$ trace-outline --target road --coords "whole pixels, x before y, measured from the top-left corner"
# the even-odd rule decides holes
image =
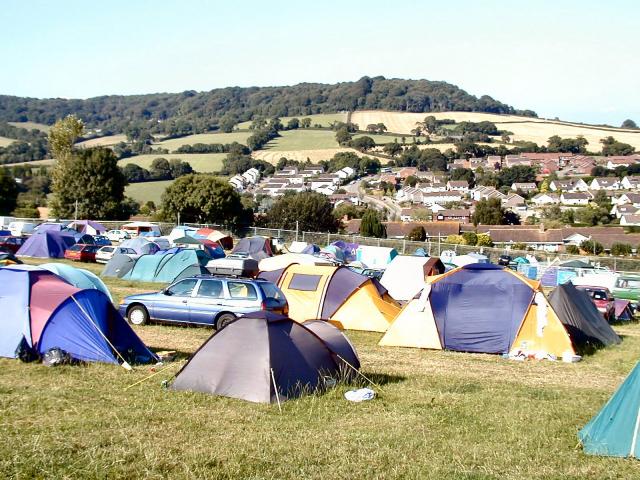
[[[401,213],[401,207],[395,203],[396,202],[386,196],[382,200],[376,197],[364,194],[364,189],[361,188],[361,180],[357,180],[353,183],[342,187],[348,192],[362,194],[361,198],[363,202],[372,205],[381,210],[387,210],[389,213],[389,217],[394,216],[399,220]]]

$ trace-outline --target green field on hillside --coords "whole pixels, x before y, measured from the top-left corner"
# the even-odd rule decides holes
[[[24,128],[28,130],[37,129],[35,130],[40,130],[47,133],[51,127],[51,126],[44,124],[32,122],[6,122],[12,125],[20,128]]]
[[[326,130],[309,130],[300,129],[280,132],[280,136],[269,142],[264,148],[266,150],[281,151],[304,150],[311,150],[329,148],[338,148],[339,146],[335,139],[335,132]]]
[[[223,153],[219,154],[152,154],[142,155],[126,158],[119,161],[119,165],[123,167],[128,163],[132,163],[148,169],[156,158],[177,159],[188,162],[196,172],[207,173],[219,171],[222,167],[222,160],[228,155]]]
[[[347,114],[345,113],[331,113],[327,114],[303,115],[293,117],[289,116],[279,118],[285,127],[288,121],[293,118],[299,118],[297,119],[307,118],[311,118],[311,126],[318,125],[323,127],[327,127],[334,122],[346,122]],[[246,121],[238,124],[236,128],[243,129],[248,129],[253,121]]]
[[[5,147],[17,140],[5,137],[0,137],[0,147]]]
[[[396,141],[397,143],[402,144],[403,135],[385,135],[362,133],[364,134],[357,134],[353,136],[354,139],[366,136],[371,138],[375,141],[377,145],[382,145]],[[404,136],[406,146],[407,145],[410,145],[414,137],[410,135]],[[419,139],[424,140],[424,136]]]
[[[177,360],[162,367],[136,366],[130,373],[115,365],[95,364],[51,368],[10,359],[0,359],[0,422],[4,440],[0,446],[0,478],[224,478],[331,479],[335,478],[498,479],[633,479],[638,477],[638,460],[587,456],[577,444],[577,431],[600,409],[640,357],[640,325],[633,323],[615,328],[625,337],[621,345],[603,349],[575,364],[541,361],[514,362],[492,355],[378,347],[379,333],[346,331],[358,351],[364,374],[376,382],[377,399],[357,404],[345,401],[344,392],[367,383],[340,384],[325,393],[284,402],[281,414],[276,405],[265,405],[203,394],[167,390],[161,386],[211,334],[211,329],[151,325],[133,328],[153,350],[177,350]],[[106,279],[116,304],[126,295],[160,289],[163,285]],[[99,274],[102,266],[82,263],[82,267]]]
[[[153,201],[156,205],[160,205],[161,197],[167,187],[172,184],[175,180],[166,180],[162,181],[131,183],[125,189],[125,195],[133,198],[143,204],[149,201]]]
[[[159,147],[166,148],[170,151],[174,151],[182,145],[192,145],[197,143],[210,144],[229,144],[235,142],[245,144],[247,138],[254,132],[245,132],[219,133],[211,133],[191,135],[183,137],[160,141],[153,144],[154,148]]]

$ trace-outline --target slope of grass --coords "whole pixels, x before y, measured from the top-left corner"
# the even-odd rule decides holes
[[[163,181],[132,183],[125,188],[125,194],[144,204],[148,201],[153,201],[156,205],[160,205],[161,197],[168,186],[172,184],[175,180],[165,180]]]
[[[75,145],[78,147],[86,148],[97,147],[106,147],[113,146],[121,142],[127,142],[127,136],[124,134],[116,134],[118,135],[113,135],[94,138],[80,142]]]
[[[46,133],[50,130],[51,126],[44,124],[33,122],[7,122],[9,124],[20,128],[24,128],[28,130],[37,129],[35,130],[40,130]]]
[[[144,168],[149,169],[152,163],[156,158],[177,159],[188,162],[196,172],[207,173],[218,171],[222,168],[222,161],[228,154],[221,153],[219,154],[153,154],[141,155],[123,159],[118,162],[123,168],[126,164],[131,163],[138,165]]]
[[[0,137],[0,147],[5,147],[17,140],[5,137]]]
[[[311,126],[319,125],[323,127],[327,127],[331,124],[335,122],[346,122],[347,117],[347,113],[332,113],[328,114],[302,115],[295,117],[299,119],[306,118],[311,118]],[[236,126],[241,129],[248,129],[253,121],[248,121],[246,122],[242,122]],[[286,117],[280,117],[281,122],[286,126],[287,122],[294,117]]]
[[[276,407],[196,393],[165,391],[161,386],[206,339],[212,331],[201,328],[183,328],[155,325],[134,328],[152,349],[178,350],[180,357],[169,369],[130,389],[126,388],[158,371],[141,365],[129,373],[116,366],[97,364],[51,368],[0,358],[0,426],[4,435],[0,448],[0,475],[4,478],[313,478],[353,478],[356,474],[365,478],[540,479],[596,479],[637,478],[638,461],[587,456],[577,446],[576,432],[598,411],[640,356],[640,326],[634,324],[618,328],[626,336],[622,345],[600,351],[576,364],[507,361],[498,356],[377,347],[380,334],[347,332],[359,352],[364,373],[382,387],[373,401],[353,405],[342,397],[352,385],[339,385],[323,395],[309,396],[284,403],[281,415]],[[159,289],[156,285],[106,280],[117,300],[130,293]],[[84,265],[97,273],[100,266]]]
[[[244,131],[243,132],[221,133],[211,133],[191,135],[179,138],[165,140],[154,143],[154,147],[159,147],[168,149],[171,152],[184,145],[192,145],[197,143],[210,144],[229,144],[235,142],[242,144],[246,144],[246,139],[254,132]]]
[[[338,148],[339,146],[335,139],[335,132],[327,130],[314,130],[298,129],[296,130],[284,131],[280,132],[280,136],[271,141],[265,146],[265,150],[281,151],[304,150],[311,150],[327,148]]]

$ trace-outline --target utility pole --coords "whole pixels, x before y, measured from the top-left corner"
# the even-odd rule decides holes
[[[76,198],[75,203],[75,209],[74,220],[76,220],[77,222],[78,206],[78,201]]]

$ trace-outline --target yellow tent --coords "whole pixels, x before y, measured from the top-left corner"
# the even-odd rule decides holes
[[[414,299],[407,303],[381,340],[379,345],[494,353],[506,353],[520,350],[526,354],[550,354],[560,357],[565,353],[573,355],[575,351],[568,333],[542,292],[538,282],[528,280],[511,270],[479,264],[457,268],[445,274],[429,278],[419,298]]]
[[[284,293],[289,303],[289,317],[299,322],[311,319],[326,319],[344,329],[385,332],[391,322],[399,313],[400,307],[377,281],[354,272],[348,268],[339,266],[307,265],[293,264],[279,271],[263,272],[259,276],[275,282]]]

